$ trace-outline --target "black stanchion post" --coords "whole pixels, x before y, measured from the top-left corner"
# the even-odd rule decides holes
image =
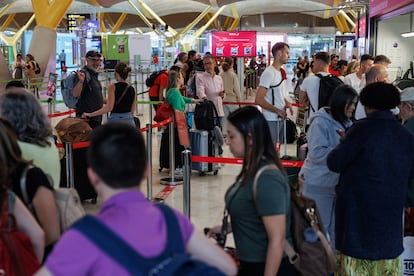
[[[73,150],[72,143],[63,143],[65,144],[66,160],[66,181],[67,188],[74,188],[74,175],[73,154]]]
[[[190,217],[190,208],[191,204],[190,199],[190,179],[191,169],[190,165],[191,155],[191,151],[187,149],[186,149],[181,153],[183,153],[184,165],[184,173],[183,194],[183,212],[189,219]]]
[[[147,156],[148,164],[150,169],[150,173],[148,174],[147,181],[147,198],[148,200],[152,200],[152,141],[151,137],[152,135],[152,131],[151,124],[146,124],[147,130]]]

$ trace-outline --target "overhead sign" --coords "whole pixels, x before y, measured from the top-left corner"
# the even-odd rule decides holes
[[[212,32],[212,55],[218,57],[230,56],[237,57],[247,57],[256,56],[256,31],[235,31],[233,32]]]

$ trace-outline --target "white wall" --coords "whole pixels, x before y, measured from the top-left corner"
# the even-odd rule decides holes
[[[405,14],[396,17],[380,21],[378,25],[378,34],[377,39],[376,54],[383,54],[390,58],[392,62],[390,66],[390,73],[394,72],[397,68],[401,68],[403,73],[409,68],[409,62],[414,60],[414,37],[406,38],[401,37],[401,33],[410,31],[410,18],[409,14]],[[393,80],[392,75],[390,79]]]

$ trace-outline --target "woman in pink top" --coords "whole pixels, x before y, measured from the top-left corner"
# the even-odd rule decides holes
[[[196,84],[197,88],[197,94],[199,98],[203,99],[207,99],[213,102],[217,110],[218,114],[218,118],[221,126],[223,116],[224,118],[223,99],[225,94],[224,91],[223,80],[220,76],[215,74],[214,65],[215,67],[215,62],[214,58],[210,55],[205,55],[203,59],[203,63],[205,72],[197,74]]]

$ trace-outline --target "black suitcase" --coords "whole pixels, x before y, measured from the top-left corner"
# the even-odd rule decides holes
[[[81,200],[92,200],[91,203],[96,203],[97,194],[89,180],[87,173],[87,148],[81,148],[79,149],[73,149],[74,183],[75,188],[77,191]],[[61,178],[60,187],[68,187],[66,179],[66,154],[61,160]]]
[[[159,157],[159,162],[160,166],[159,171],[163,171],[161,170],[165,168],[168,169],[170,168],[169,152],[170,148],[169,137],[169,130],[167,129],[162,133],[160,150]],[[182,152],[184,151],[184,147],[180,145],[179,144],[179,140],[177,128],[174,128],[175,158],[175,167],[178,168],[182,168],[183,164],[182,157]]]

